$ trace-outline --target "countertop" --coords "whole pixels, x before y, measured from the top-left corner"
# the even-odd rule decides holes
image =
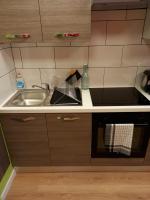
[[[0,113],[84,113],[109,112],[150,112],[150,105],[148,106],[93,106],[89,90],[82,90],[82,106],[48,106],[30,107],[3,107],[3,105],[14,95],[12,95],[4,102],[0,106]],[[143,91],[140,87],[136,87],[149,101],[150,99],[150,95]]]

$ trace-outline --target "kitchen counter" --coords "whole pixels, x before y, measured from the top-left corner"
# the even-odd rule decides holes
[[[0,109],[0,113],[83,113],[102,112],[150,112],[150,105],[148,106],[93,106],[89,90],[82,90],[82,106],[48,106],[30,107],[3,107],[3,106],[14,94],[9,97],[6,101],[1,104]],[[149,101],[150,99],[150,95],[144,92],[141,88],[137,87],[136,87]]]

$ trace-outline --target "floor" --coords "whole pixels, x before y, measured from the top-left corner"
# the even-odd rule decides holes
[[[70,172],[68,173],[21,173],[17,175],[13,183],[12,187],[7,196],[7,200],[150,200],[150,173],[140,172],[105,172],[101,173],[97,172]]]

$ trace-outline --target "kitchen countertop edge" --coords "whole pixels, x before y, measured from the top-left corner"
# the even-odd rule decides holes
[[[5,107],[3,106],[15,93],[10,96],[6,101],[1,104],[0,109],[0,113],[88,113],[107,112],[150,112],[150,105],[146,106],[145,105],[143,106],[93,106],[89,90],[82,90],[82,101],[83,105],[81,106],[50,106],[32,107]],[[150,95],[144,92],[140,87],[136,87],[149,101],[150,99]]]

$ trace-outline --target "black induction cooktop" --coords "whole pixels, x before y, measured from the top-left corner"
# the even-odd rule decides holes
[[[134,87],[128,87],[126,88],[90,88],[90,90],[93,106],[131,106],[146,105],[150,105],[150,101]]]

